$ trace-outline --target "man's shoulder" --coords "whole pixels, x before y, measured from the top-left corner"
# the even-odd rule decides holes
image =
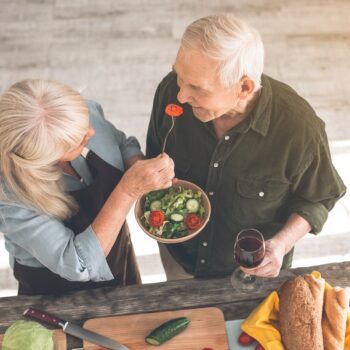
[[[159,94],[165,97],[169,95],[177,94],[178,90],[177,81],[177,74],[172,71],[171,71],[162,79],[158,86],[157,91],[158,96]]]
[[[152,112],[151,119],[156,120],[162,124],[167,122],[163,117],[162,119],[163,113],[160,113],[160,111],[164,111],[166,105],[170,103],[177,103],[177,95],[179,89],[177,85],[177,78],[176,73],[170,72],[162,79],[157,88],[155,94],[153,104],[153,108]]]
[[[159,85],[161,85],[163,87],[171,87],[175,85],[176,87],[176,82],[177,76],[175,72],[171,71],[166,75],[165,75],[163,79],[161,81]]]
[[[287,84],[267,76],[271,87],[272,93],[272,101],[275,113],[273,114],[274,118],[282,118],[285,127],[295,128],[301,131],[301,128],[306,133],[317,137],[322,135],[324,131],[325,125],[324,121],[319,117],[317,115],[315,111],[308,101],[300,95],[299,95],[297,91]]]

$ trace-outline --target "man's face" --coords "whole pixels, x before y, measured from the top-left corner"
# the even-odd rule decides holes
[[[177,97],[179,102],[183,104],[187,103],[191,105],[194,114],[200,121],[205,122],[215,119],[234,109],[239,101],[238,97],[238,93],[240,86],[238,84],[231,88],[226,88],[221,85],[217,71],[217,62],[205,56],[199,52],[188,48],[180,47],[173,68],[177,75],[177,83],[180,89]]]

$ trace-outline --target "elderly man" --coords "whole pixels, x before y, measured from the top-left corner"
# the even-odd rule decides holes
[[[168,138],[165,151],[175,160],[176,177],[196,183],[203,188],[210,198],[212,207],[211,219],[206,228],[194,239],[182,244],[160,246],[161,257],[168,279],[175,279],[230,274],[237,265],[233,258],[233,247],[238,232],[244,228],[251,227],[259,229],[264,235],[266,242],[266,254],[262,263],[256,268],[243,271],[250,274],[267,277],[277,276],[282,268],[291,267],[294,244],[309,232],[319,233],[336,201],[345,194],[345,187],[332,163],[324,123],[315,113],[311,106],[290,87],[263,74],[264,49],[259,33],[242,21],[231,15],[203,17],[188,26],[183,36],[173,69],[161,82],[156,92],[147,138],[147,157],[153,157],[160,153],[172,121],[163,113],[168,103],[181,103],[185,112],[176,120],[174,129]]]

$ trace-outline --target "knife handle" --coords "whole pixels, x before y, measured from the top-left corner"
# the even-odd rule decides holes
[[[29,308],[24,311],[23,315],[30,318],[49,324],[53,326],[57,326],[63,328],[66,322],[65,320],[60,319],[53,315],[43,311],[37,309],[31,308]]]

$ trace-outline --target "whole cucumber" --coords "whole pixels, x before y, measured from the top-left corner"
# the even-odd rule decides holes
[[[148,336],[146,336],[145,340],[148,344],[158,346],[169,340],[184,330],[189,325],[190,321],[187,317],[178,317],[180,318],[173,319],[162,324],[151,332]]]

